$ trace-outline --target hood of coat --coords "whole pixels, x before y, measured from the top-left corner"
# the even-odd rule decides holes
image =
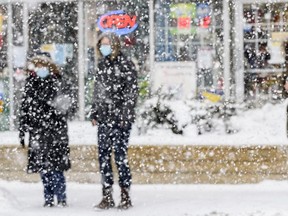
[[[109,38],[110,43],[112,50],[112,54],[110,56],[111,59],[114,59],[119,55],[121,47],[120,40],[118,36],[114,33],[110,32],[107,32],[102,34],[98,37],[97,46],[97,55],[102,58],[105,57],[100,53],[101,40],[105,37]]]
[[[32,59],[28,61],[26,66],[26,70],[29,75],[36,75],[35,71],[36,65],[41,64],[43,68],[44,67],[47,67],[49,70],[50,74],[58,76],[59,74],[59,70],[58,68],[51,58],[49,54],[42,52],[44,53],[37,53]]]

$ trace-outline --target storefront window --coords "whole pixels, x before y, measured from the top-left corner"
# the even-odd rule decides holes
[[[9,80],[7,68],[7,7],[4,5],[0,5],[0,131],[9,129],[9,122],[8,118],[9,114],[9,89],[8,84],[9,86]]]
[[[155,44],[156,48],[155,59],[157,61],[195,61],[197,58],[197,50],[202,47],[213,46],[213,30],[216,26],[213,22],[213,5],[210,1],[204,2],[179,1],[175,0],[167,1],[157,0],[155,6],[155,18],[156,32],[155,30],[156,38]]]
[[[25,84],[26,74],[24,70],[27,62],[37,52],[42,51],[49,52],[53,60],[57,64],[66,83],[71,85],[75,96],[75,100],[78,100],[78,82],[77,78],[78,74],[77,65],[77,36],[77,4],[74,2],[59,2],[55,3],[31,2],[17,2],[0,6],[0,122],[0,130],[7,130],[10,126],[10,129],[17,129],[18,119],[23,87]]]
[[[222,1],[199,1],[177,0],[163,1],[165,0],[155,0],[155,61],[158,62],[195,62],[197,70],[197,84],[198,88],[213,88],[213,86],[222,75],[223,71],[221,67],[218,66],[222,65],[223,38],[223,21],[221,12],[222,10]]]
[[[38,51],[46,52],[50,53],[52,60],[56,63],[59,68],[65,84],[71,86],[72,95],[74,96],[73,100],[78,101],[78,65],[77,61],[78,55],[78,43],[77,4],[74,2],[59,2],[55,3],[51,2],[52,3],[44,3],[28,4],[29,11],[28,26],[29,30],[28,35],[28,46],[27,59],[31,58]],[[74,114],[69,113],[69,117],[73,117]]]
[[[286,67],[287,63],[285,59],[288,53],[284,49],[288,36],[288,3],[266,3],[264,4],[243,4],[244,24],[244,65],[246,76],[245,74],[246,82],[246,91],[253,95],[258,94],[259,92],[271,94],[276,94],[275,97],[281,97],[282,89],[283,77],[287,71]]]
[[[140,82],[144,80],[148,73],[149,47],[149,12],[148,1],[143,1],[139,0],[131,1],[102,0],[102,1],[90,1],[85,2],[84,9],[85,25],[84,23],[86,59],[85,80],[85,99],[86,115],[90,111],[90,107],[92,102],[93,87],[95,72],[97,65],[97,55],[95,54],[97,39],[102,32],[101,28],[97,26],[97,22],[100,17],[105,14],[113,13],[120,10],[126,13],[130,17],[135,17],[137,24],[137,28],[131,32],[119,35],[121,43],[122,50],[128,58],[130,58],[135,64],[138,71],[138,77]]]

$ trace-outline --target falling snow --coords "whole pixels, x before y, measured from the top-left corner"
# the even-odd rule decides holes
[[[0,159],[0,174],[12,170],[6,163],[24,163],[23,154],[16,154],[30,143],[29,154],[29,163],[28,174],[55,166],[68,170],[73,163],[81,167],[95,168],[99,166],[96,157],[86,164],[86,157],[94,157],[97,142],[97,127],[92,127],[90,116],[100,116],[95,110],[102,103],[110,110],[102,115],[103,120],[109,115],[121,120],[121,126],[134,121],[129,144],[141,151],[148,145],[155,152],[156,147],[175,146],[186,148],[213,146],[206,152],[197,151],[197,156],[191,151],[175,151],[159,153],[159,158],[147,155],[132,162],[137,171],[171,175],[172,171],[179,180],[184,171],[189,174],[190,165],[184,162],[194,159],[209,164],[204,171],[210,182],[217,167],[219,176],[228,178],[231,170],[244,175],[256,167],[259,178],[271,173],[271,163],[277,161],[281,163],[280,172],[282,181],[267,180],[262,182],[252,179],[255,184],[185,184],[164,184],[165,178],[158,184],[133,184],[131,193],[134,207],[126,211],[111,210],[98,213],[104,215],[127,215],[152,216],[156,215],[207,216],[288,216],[287,154],[288,134],[288,3],[284,0],[194,0],[131,0],[127,1],[113,0],[46,0],[2,0],[0,4],[0,153],[5,153],[5,158]],[[43,208],[43,189],[40,183],[24,183],[22,178],[0,179],[0,216],[91,215],[99,214],[91,207],[101,199],[101,183],[96,184],[78,173],[77,178],[86,183],[67,182],[68,208]],[[113,30],[120,42],[122,55],[115,66],[110,64],[108,70],[101,70],[100,65],[105,63],[97,51],[97,42],[101,33]],[[258,152],[253,147],[271,147],[275,149],[281,149],[282,155],[279,159],[269,151],[265,155],[266,159],[257,159]],[[239,150],[219,158],[216,147],[229,146]],[[243,167],[237,165],[237,153],[246,147],[253,149],[244,156]],[[70,146],[78,146],[83,152],[77,159],[70,155]],[[114,188],[115,201],[119,201],[120,188]],[[15,167],[13,171],[16,175],[26,172]],[[49,155],[49,160],[42,161],[45,155]],[[135,113],[133,108],[139,95]],[[125,91],[124,84],[132,89]],[[123,163],[127,165],[129,161],[125,159]],[[195,175],[201,172],[196,170]]]

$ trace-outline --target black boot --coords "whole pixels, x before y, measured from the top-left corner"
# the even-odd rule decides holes
[[[45,201],[44,205],[42,206],[47,207],[54,207],[54,203],[51,201],[52,202]]]
[[[112,188],[107,188],[102,190],[103,194],[103,197],[100,203],[94,207],[101,209],[106,209],[113,208],[115,205],[115,203],[112,196]]]
[[[45,202],[43,206],[46,207],[54,207],[54,201],[53,196],[49,196],[48,198],[48,195],[45,199]]]
[[[60,207],[67,207],[68,206],[66,201],[64,200],[62,201],[58,201],[58,202],[57,206]]]
[[[132,205],[131,199],[129,193],[129,188],[121,188],[121,199],[120,203],[118,207],[118,209],[125,210],[133,206]]]

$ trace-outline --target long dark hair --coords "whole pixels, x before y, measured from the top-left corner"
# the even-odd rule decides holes
[[[97,53],[100,57],[104,57],[103,56],[100,51],[101,42],[104,37],[105,39],[105,37],[109,39],[111,45],[112,51],[111,55],[111,59],[113,59],[117,57],[119,55],[121,47],[119,36],[118,36],[114,33],[110,32],[106,32],[106,33],[101,34],[98,39],[97,44]]]

